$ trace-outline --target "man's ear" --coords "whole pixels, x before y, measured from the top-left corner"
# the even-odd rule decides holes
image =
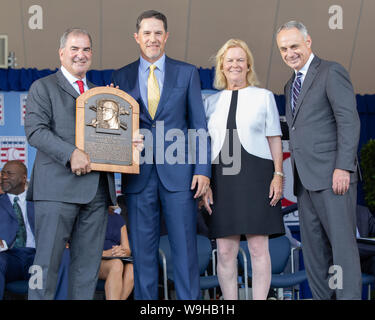
[[[134,37],[135,41],[139,44],[138,35],[138,33],[134,33]]]
[[[310,36],[308,34],[306,41],[307,46],[310,48],[311,48],[312,42],[312,40]]]

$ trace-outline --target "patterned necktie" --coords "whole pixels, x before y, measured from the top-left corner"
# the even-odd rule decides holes
[[[19,201],[19,198],[16,196],[13,203],[13,208],[17,218],[19,227],[18,226],[18,230],[16,234],[16,238],[14,247],[17,248],[26,246],[26,239],[27,237],[25,224],[20,206],[17,202]]]
[[[157,109],[160,98],[160,92],[158,82],[154,73],[154,71],[156,67],[155,65],[151,65],[149,68],[150,70],[147,83],[148,101],[148,109],[152,119],[154,119]]]
[[[301,88],[301,78],[303,74],[300,72],[298,72],[296,77],[293,83],[292,94],[292,100],[291,107],[292,115],[294,118],[295,110],[296,106],[299,94],[300,94]]]
[[[77,83],[79,88],[80,94],[84,93],[84,84],[82,80],[77,80],[76,83]]]

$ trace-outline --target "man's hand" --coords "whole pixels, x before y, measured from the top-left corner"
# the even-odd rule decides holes
[[[1,239],[0,242],[0,247],[3,248],[4,248],[4,245]]]
[[[333,174],[332,185],[333,192],[338,195],[343,195],[348,191],[350,183],[350,174],[348,171],[340,169],[335,169]]]
[[[119,89],[119,87],[117,84],[116,88],[112,82],[110,85],[106,85],[106,87],[109,87]]]
[[[71,156],[70,162],[71,166],[71,171],[78,176],[82,174],[83,175],[87,173],[91,172],[91,162],[88,154],[80,149],[76,148],[73,152]]]
[[[207,177],[203,175],[194,175],[192,180],[191,189],[192,190],[194,190],[196,187],[197,185],[197,190],[194,196],[195,199],[205,194],[208,188],[210,183],[210,179]]]

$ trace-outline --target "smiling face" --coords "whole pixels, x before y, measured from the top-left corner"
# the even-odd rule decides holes
[[[311,48],[311,39],[309,35],[305,39],[302,33],[296,28],[289,29],[285,29],[281,30],[277,36],[277,42],[281,56],[285,63],[294,70],[298,71],[305,65],[309,58],[312,51]]]
[[[227,50],[223,57],[223,72],[227,80],[227,89],[238,89],[247,86],[247,81],[246,77],[249,70],[246,52],[242,48],[238,47],[232,47]]]
[[[164,54],[165,46],[169,33],[165,31],[163,21],[155,18],[146,18],[141,21],[139,32],[134,34],[134,38],[139,45],[141,50],[141,54],[143,58],[151,63],[155,62]]]
[[[70,74],[79,79],[83,79],[91,65],[92,57],[92,51],[90,41],[88,36],[84,34],[77,34],[71,33],[68,37],[66,41],[65,47],[59,50],[59,54],[61,63],[67,70]]]
[[[18,195],[24,191],[27,177],[25,170],[22,165],[17,162],[13,161],[9,161],[3,166],[1,177],[2,175],[1,183],[1,187],[4,192]]]

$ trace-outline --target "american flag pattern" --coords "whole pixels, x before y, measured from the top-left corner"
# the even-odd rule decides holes
[[[20,94],[20,120],[21,126],[25,126],[24,125],[26,110],[26,104],[27,94]]]
[[[121,179],[115,179],[116,197],[117,196],[121,195]]]
[[[0,136],[0,163],[1,169],[5,163],[11,160],[21,160],[27,167],[27,146],[26,137],[18,136]]]

